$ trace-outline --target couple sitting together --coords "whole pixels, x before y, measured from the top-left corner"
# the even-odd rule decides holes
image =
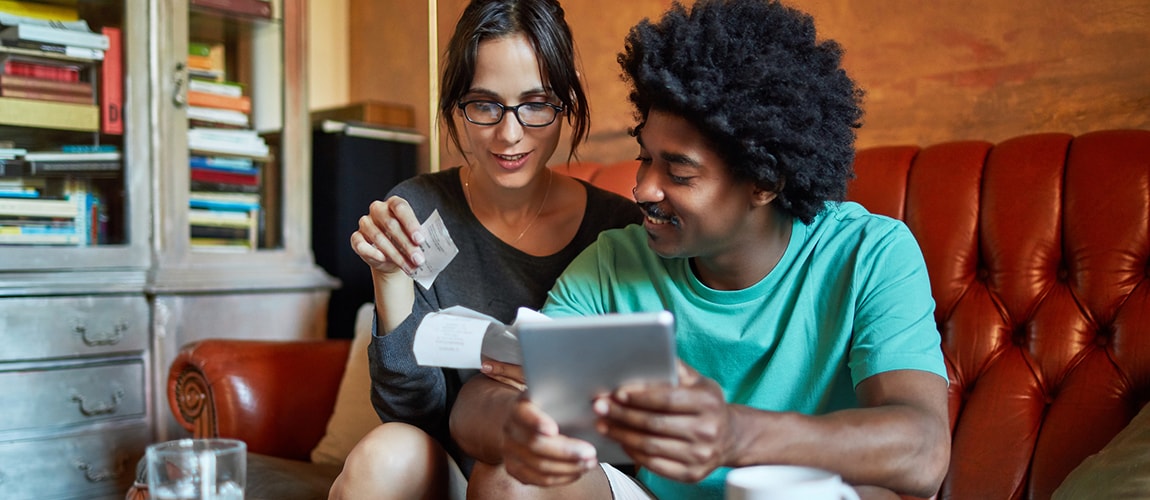
[[[472,0],[461,16],[446,52],[438,110],[453,144],[468,157],[466,165],[412,178],[372,205],[349,242],[372,271],[377,315],[369,352],[373,404],[383,423],[356,445],[331,491],[331,499],[443,497],[451,460],[467,475],[469,498],[721,498],[728,469],[753,464],[801,464],[836,472],[865,498],[929,497],[940,488],[949,460],[947,382],[926,268],[919,247],[905,225],[843,200],[852,171],[855,131],[861,120],[861,92],[841,67],[842,48],[833,41],[817,40],[812,17],[773,0],[697,0],[690,8],[675,3],[658,21],[644,20],[631,29],[618,60],[631,89],[639,163],[632,201],[548,169],[565,121],[571,128],[572,155],[589,131],[588,103],[576,69],[572,36],[557,0]],[[554,420],[525,397],[520,367],[485,361],[479,372],[416,365],[412,350],[413,332],[426,314],[458,304],[510,323],[519,307],[535,308],[552,317],[669,310],[675,315],[679,382],[627,384],[594,401],[599,431],[620,444],[635,465],[633,472],[599,462],[591,444],[561,434]],[[437,209],[460,252],[427,290],[408,275],[423,263],[421,222]]]

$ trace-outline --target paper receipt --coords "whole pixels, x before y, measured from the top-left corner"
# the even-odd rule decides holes
[[[424,264],[417,268],[410,276],[426,289],[430,289],[435,279],[458,253],[458,249],[454,243],[439,213],[436,209],[421,226],[425,237],[424,243],[420,246],[425,258]]]

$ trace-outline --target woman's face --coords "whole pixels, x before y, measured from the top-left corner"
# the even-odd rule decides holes
[[[493,125],[478,125],[467,120],[460,109],[456,113],[474,165],[489,175],[496,183],[509,188],[523,187],[544,167],[558,146],[564,115],[560,112],[553,123],[540,127],[524,127],[512,111],[505,111],[501,120]],[[506,106],[515,106],[528,102],[549,102],[557,105],[559,101],[541,73],[539,61],[531,45],[521,33],[483,41],[478,46],[475,74],[469,89],[460,102],[478,100],[493,101]]]

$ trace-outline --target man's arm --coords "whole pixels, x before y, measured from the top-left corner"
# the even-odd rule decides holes
[[[835,471],[851,484],[876,486],[927,498],[937,491],[948,467],[950,444],[945,379],[927,372],[911,370],[885,372],[866,379],[856,387],[862,408],[845,410],[819,416],[757,410],[749,407],[725,404],[718,385],[689,368],[683,368],[679,387],[634,385],[623,388],[597,403],[609,435],[622,443],[638,464],[666,477],[686,481],[698,481],[719,466],[741,466],[771,463],[802,464]]]

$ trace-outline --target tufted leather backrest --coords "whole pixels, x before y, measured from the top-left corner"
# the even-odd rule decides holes
[[[1150,131],[1112,130],[1081,135],[1041,134],[1018,137],[995,144],[975,141],[947,143],[926,147],[882,147],[858,151],[855,178],[847,195],[875,212],[903,219],[917,238],[926,259],[949,376],[953,447],[949,473],[939,497],[946,499],[985,499],[1048,498],[1070,471],[1087,456],[1100,450],[1150,399]]]

